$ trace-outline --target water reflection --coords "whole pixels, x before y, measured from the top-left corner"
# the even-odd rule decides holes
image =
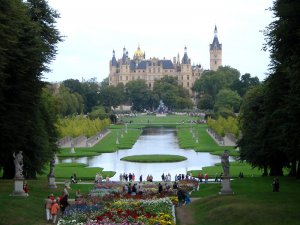
[[[196,170],[201,169],[206,166],[210,166],[220,162],[219,156],[214,156],[208,153],[198,153],[193,150],[180,149],[176,135],[176,130],[172,128],[145,128],[142,134],[134,145],[132,149],[115,151],[115,153],[105,153],[101,155],[92,157],[72,158],[60,160],[63,162],[74,162],[85,163],[90,167],[102,167],[106,171],[116,171],[116,175],[111,180],[119,180],[119,173],[135,173],[137,178],[142,174],[144,180],[148,174],[152,174],[154,180],[161,180],[162,173],[170,173],[173,181],[175,174],[185,174],[189,170]],[[137,163],[121,161],[119,160],[125,156],[138,155],[143,155],[145,154],[169,154],[185,156],[187,160],[181,162],[167,163]]]

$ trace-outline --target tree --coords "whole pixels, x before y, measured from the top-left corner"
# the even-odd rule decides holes
[[[264,175],[268,175],[268,162],[266,161],[267,155],[265,149],[268,147],[263,137],[266,131],[266,126],[264,122],[265,109],[264,106],[265,102],[264,93],[264,86],[258,86],[249,90],[246,94],[243,100],[239,116],[241,133],[242,133],[242,138],[238,141],[238,145],[240,148],[240,154],[241,160],[245,160],[250,163],[255,167],[264,168]]]
[[[214,106],[215,110],[216,111],[220,113],[224,112],[229,114],[236,113],[239,111],[239,107],[241,102],[241,97],[235,92],[228,89],[223,89],[221,90],[220,90],[216,98],[216,101]]]
[[[209,94],[204,94],[200,99],[198,102],[197,107],[197,108],[207,110],[212,110],[214,105],[213,99],[212,96],[208,95]]]
[[[266,89],[266,111],[265,120],[268,121],[268,125],[271,129],[269,135],[274,153],[283,157],[273,161],[272,170],[272,174],[276,175],[282,173],[282,166],[287,166],[286,159],[287,157],[292,168],[291,175],[295,175],[300,179],[300,154],[299,129],[300,123],[297,118],[300,112],[300,61],[299,53],[300,51],[300,35],[299,31],[300,23],[300,5],[299,1],[291,0],[276,0],[271,10],[273,11],[276,18],[267,28],[265,32],[267,42],[265,48],[270,50],[271,63],[270,66],[270,74],[266,81],[267,88]],[[296,171],[297,164],[299,166]]]
[[[158,96],[159,100],[162,100],[169,109],[179,109],[192,108],[193,103],[191,101],[189,95],[188,90],[187,90],[181,86],[179,86],[177,81],[174,77],[168,76],[167,76],[163,78],[155,81],[153,89],[154,96]],[[157,103],[156,108],[158,105],[158,100]]]
[[[232,90],[237,91],[238,94],[242,97],[244,96],[247,91],[248,90],[252,87],[258,85],[259,85],[260,82],[258,78],[256,77],[250,77],[252,76],[248,73],[242,75],[240,81],[239,79],[234,81],[230,87]]]
[[[132,105],[132,110],[135,110],[140,112],[150,108],[149,101],[151,99],[151,95],[152,95],[150,90],[146,84],[144,80],[135,80],[128,82],[125,87],[125,89],[127,97],[131,103]]]
[[[23,151],[24,161],[24,172],[30,176],[34,177],[36,172],[41,171],[41,168],[48,158],[49,155],[53,156],[55,149],[56,134],[51,128],[51,124],[54,120],[49,120],[49,124],[45,120],[51,117],[51,111],[43,101],[45,100],[42,95],[42,88],[44,84],[41,80],[43,72],[48,71],[47,63],[48,65],[56,54],[56,44],[62,40],[57,29],[54,26],[55,20],[59,15],[53,10],[49,8],[46,2],[42,0],[29,0],[25,2],[18,0],[2,0],[0,10],[0,18],[1,22],[0,31],[0,81],[1,85],[0,94],[0,127],[1,131],[0,144],[1,151],[0,156],[0,166],[3,167],[3,178],[10,178],[14,177],[13,152]]]
[[[104,106],[108,109],[111,109],[111,107],[115,107],[114,108],[118,106],[124,101],[124,97],[123,92],[124,94],[124,88],[123,83],[122,85],[114,86],[107,86],[101,87],[101,88],[98,94],[99,94],[99,96],[100,104]]]

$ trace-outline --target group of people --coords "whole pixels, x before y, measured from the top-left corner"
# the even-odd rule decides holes
[[[57,198],[52,194],[49,195],[45,202],[46,220],[50,222],[52,221],[54,225],[55,224],[56,224],[59,213],[61,213],[62,218],[63,217],[65,210],[68,206],[69,205],[68,200],[69,195],[67,186],[65,186],[61,196],[60,196]]]
[[[130,174],[124,173],[120,173],[119,178],[120,181],[123,182],[135,182],[136,180],[136,175],[133,173],[128,173]],[[153,176],[150,174],[148,174],[146,178],[146,181],[151,182],[153,181]],[[141,182],[143,181],[143,175],[140,175],[138,179],[140,183]]]
[[[123,188],[123,192],[128,194],[131,195],[143,194],[144,190],[142,185],[140,182],[139,184],[135,183],[128,183],[130,184],[125,184],[125,186]]]
[[[176,173],[175,177],[175,181],[186,180],[190,180],[194,179],[191,173],[189,174],[184,175],[186,174],[179,174],[177,175]]]
[[[120,173],[119,178],[119,179],[122,183],[123,181],[128,182],[129,180],[129,182],[133,181],[134,182],[136,178],[135,174],[133,173],[125,174],[127,173]],[[140,177],[140,182],[142,178],[142,174]]]
[[[171,181],[171,177],[170,173],[166,174],[165,176],[164,172],[161,176],[163,182],[164,181],[166,182]]]
[[[202,184],[204,178],[204,182],[207,183],[208,183],[208,181],[209,177],[207,173],[204,174],[204,175],[200,172],[199,171],[198,178],[199,182],[201,182]]]

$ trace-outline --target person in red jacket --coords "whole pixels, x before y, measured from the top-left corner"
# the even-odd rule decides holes
[[[206,172],[205,177],[205,183],[208,183],[208,174]]]
[[[58,201],[54,199],[53,204],[51,206],[51,213],[54,225],[56,222],[58,213],[60,208],[57,202]]]

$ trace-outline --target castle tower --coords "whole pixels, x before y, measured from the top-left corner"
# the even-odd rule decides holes
[[[214,38],[212,44],[210,44],[210,70],[214,70],[215,72],[221,65],[222,67],[222,44],[220,44],[218,38],[218,33],[216,25],[215,27],[214,34]]]

